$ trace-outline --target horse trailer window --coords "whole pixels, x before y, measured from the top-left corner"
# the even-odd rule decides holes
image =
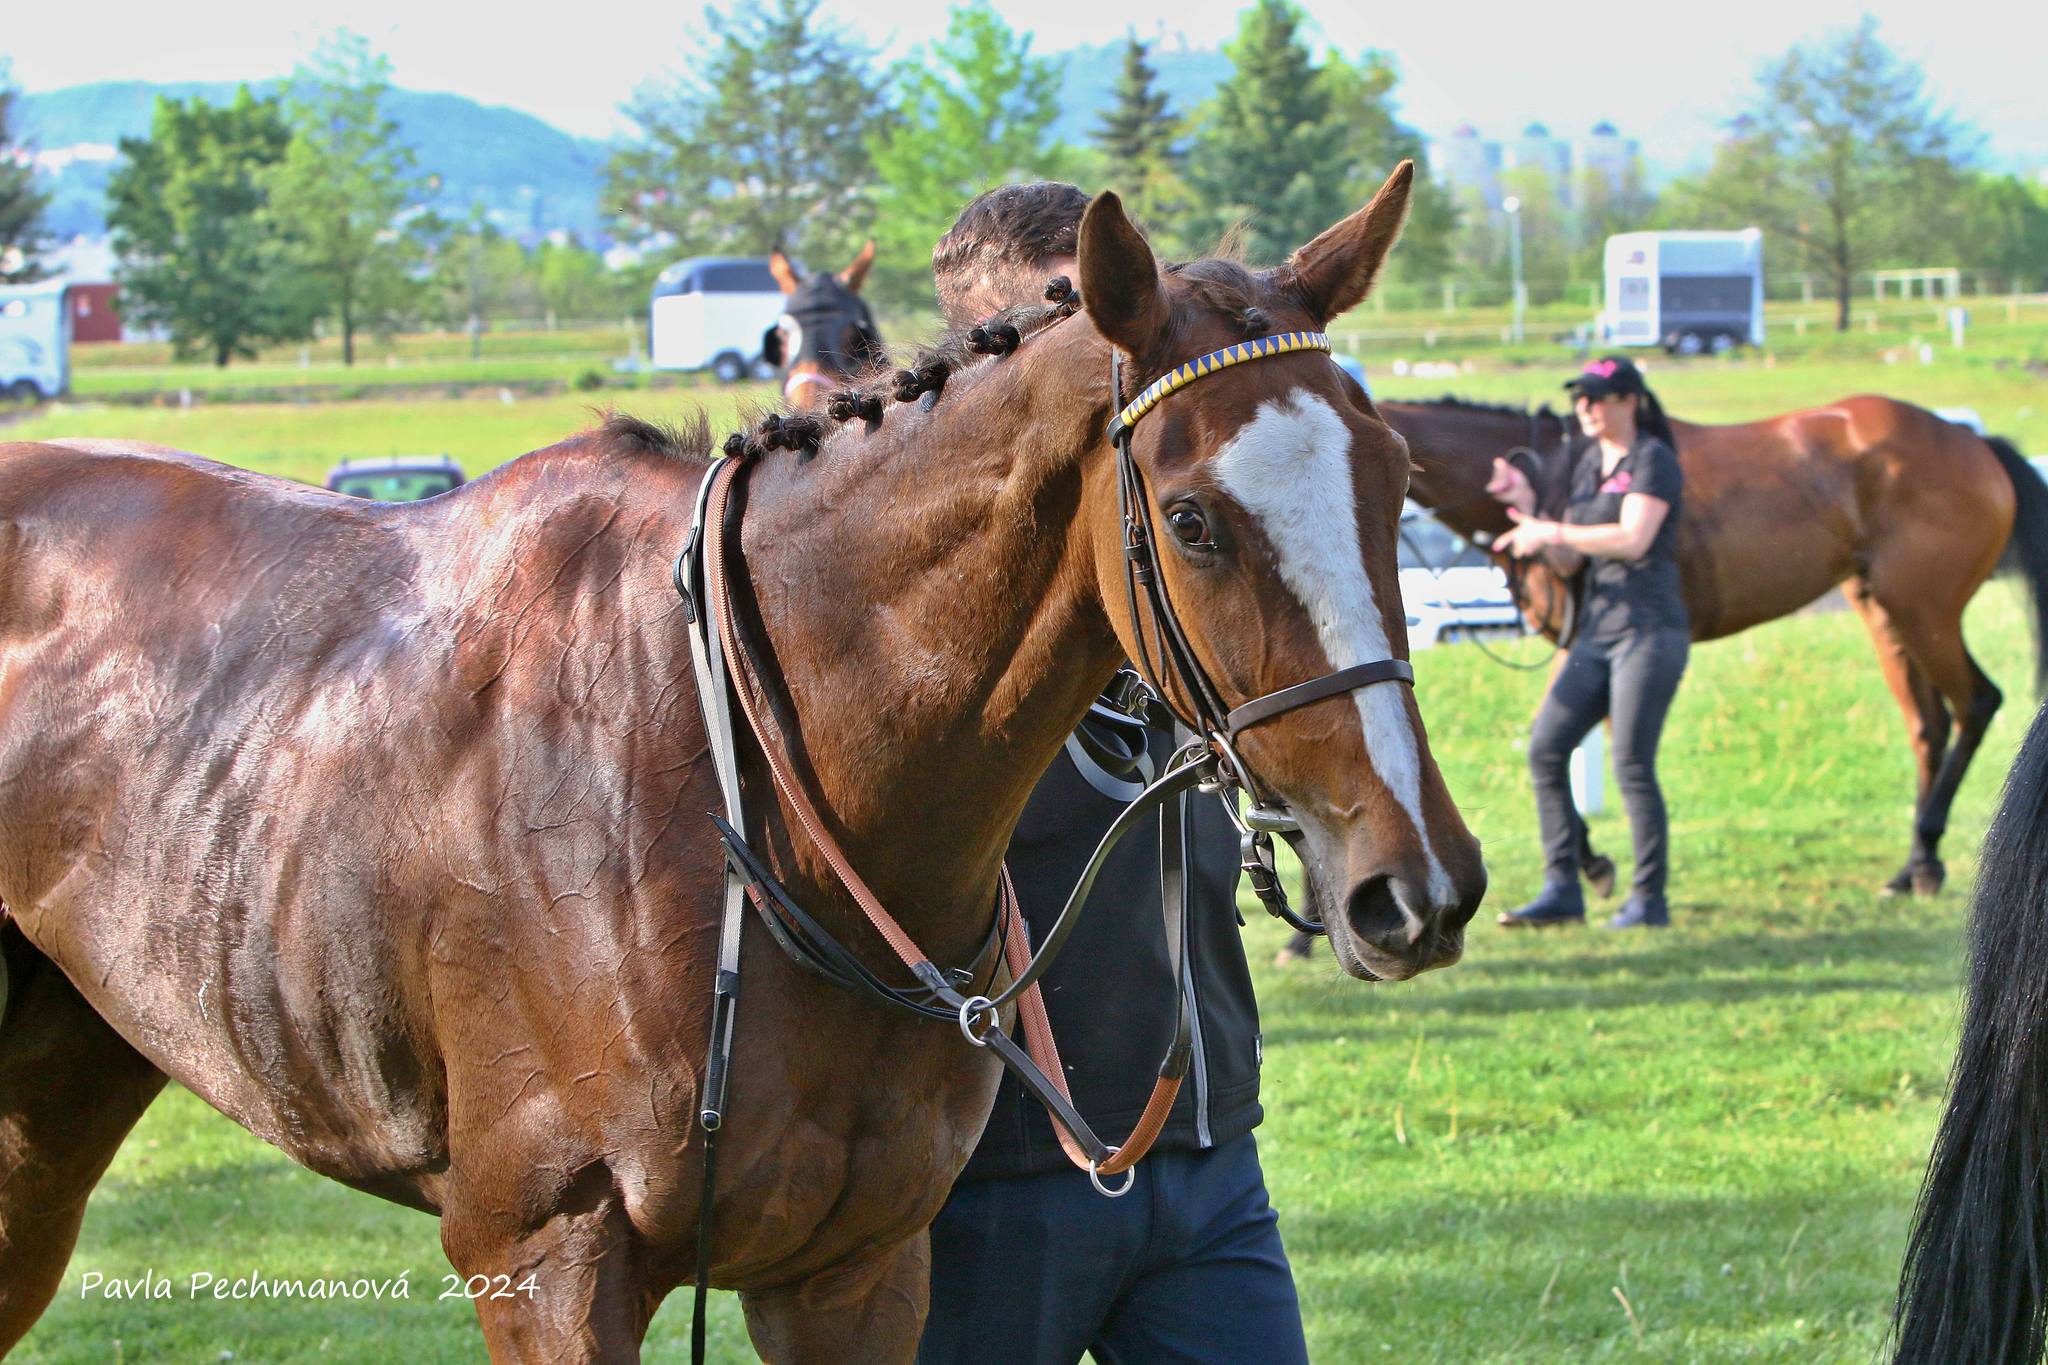
[[[699,288],[704,292],[731,292],[772,293],[779,292],[779,286],[767,265],[749,262],[723,264],[704,267],[698,273]]]

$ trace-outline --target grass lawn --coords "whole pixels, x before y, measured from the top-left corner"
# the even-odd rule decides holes
[[[1905,852],[1911,764],[1858,622],[1846,613],[1786,620],[1698,650],[1665,739],[1663,768],[1674,819],[1674,929],[1621,937],[1593,929],[1509,935],[1490,916],[1533,889],[1538,873],[1533,813],[1519,747],[1542,675],[1510,672],[1456,646],[1417,657],[1418,692],[1450,784],[1487,849],[1494,887],[1461,965],[1397,987],[1342,980],[1329,963],[1267,968],[1283,931],[1256,913],[1247,934],[1265,1006],[1267,1120],[1260,1139],[1319,1362],[1868,1361],[1878,1340],[1952,1041],[1964,891],[2000,778],[2031,712],[2018,594],[1994,584],[1967,623],[1981,660],[2011,697],[1963,790],[1948,849],[1953,889],[1932,903],[1880,901],[1872,892]],[[15,1357],[23,1362],[476,1360],[481,1348],[466,1304],[440,1299],[446,1273],[433,1222],[305,1173],[180,1090],[155,1105],[95,1196],[65,1289]],[[186,1299],[184,1285],[196,1274],[388,1279],[409,1272],[410,1299],[329,1302]],[[141,1302],[81,1294],[85,1274],[130,1278],[168,1276],[181,1298]],[[649,1358],[684,1358],[690,1305],[682,1292],[655,1321]],[[734,1301],[715,1297],[715,1357],[750,1360]],[[1619,813],[1594,821],[1601,845],[1626,853]]]
[[[548,445],[595,423],[609,407],[651,419],[684,419],[701,409],[712,418],[717,436],[731,430],[742,405],[773,400],[772,385],[747,385],[682,393],[635,393],[531,397],[518,395],[309,404],[206,404],[185,408],[53,403],[11,426],[0,427],[0,439],[17,440],[86,436],[131,439],[156,443],[315,484],[341,459],[398,454],[449,454],[472,478],[522,453]]]

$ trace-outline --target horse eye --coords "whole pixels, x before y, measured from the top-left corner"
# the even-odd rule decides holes
[[[1207,544],[1210,539],[1209,530],[1205,521],[1199,512],[1187,505],[1180,505],[1168,513],[1168,524],[1178,539],[1185,544],[1196,546]]]

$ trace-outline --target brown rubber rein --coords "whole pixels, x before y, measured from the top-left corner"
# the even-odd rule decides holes
[[[736,677],[734,691],[775,784],[805,833],[896,956],[937,997],[956,1010],[964,1034],[978,1046],[989,1046],[989,1033],[999,1025],[998,1003],[985,996],[962,997],[882,904],[833,839],[763,723],[749,679]],[[1060,1143],[1073,1164],[1099,1179],[1125,1173],[1145,1155],[1165,1124],[1185,1074],[1184,1065],[1171,1077],[1161,1076],[1131,1136],[1119,1147],[1106,1147],[1083,1125],[1079,1135],[1071,1131],[1075,1116],[1048,1105]],[[704,561],[708,606],[728,660],[744,663],[727,589],[723,533],[732,486],[744,468],[743,460],[726,459],[713,468],[704,519]],[[1035,976],[1015,998],[1030,1058],[1045,1081],[1071,1106],[1071,1097]],[[999,880],[999,906],[1005,963],[1013,979],[1023,978],[1034,964],[1012,878],[1005,865]]]

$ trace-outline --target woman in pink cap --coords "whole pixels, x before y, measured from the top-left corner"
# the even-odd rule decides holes
[[[1521,471],[1498,459],[1487,490],[1505,505],[1514,526],[1494,547],[1520,558],[1539,556],[1564,574],[1584,573],[1579,626],[1533,724],[1529,756],[1546,859],[1545,885],[1532,901],[1498,918],[1509,927],[1584,923],[1585,911],[1579,864],[1581,818],[1573,803],[1568,776],[1569,756],[1600,721],[1611,718],[1614,772],[1631,824],[1635,860],[1631,894],[1609,924],[1613,929],[1667,926],[1668,831],[1665,804],[1654,772],[1657,743],[1689,655],[1690,633],[1676,556],[1683,480],[1669,423],[1634,363],[1612,355],[1592,362],[1567,384],[1586,442],[1575,457],[1568,500],[1559,521],[1537,517],[1534,491]]]

